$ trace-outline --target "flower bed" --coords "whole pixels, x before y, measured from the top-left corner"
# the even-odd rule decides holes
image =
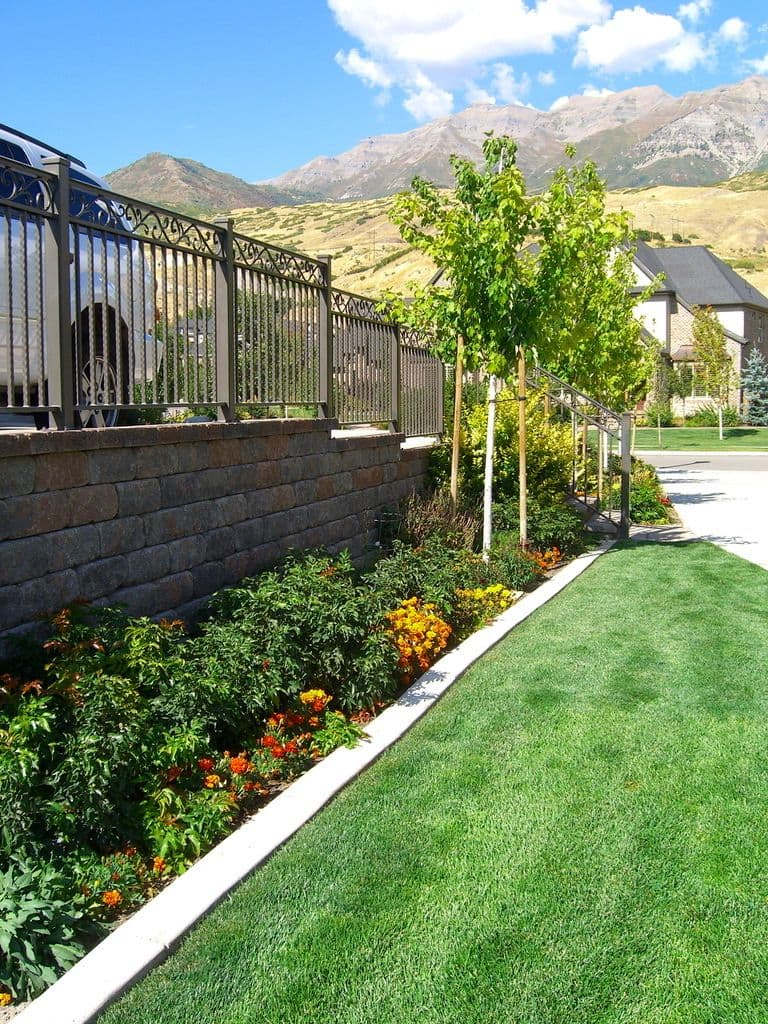
[[[0,776],[3,780],[0,892],[4,912],[0,933],[0,1005],[35,996],[82,955],[116,920],[145,901],[311,765],[341,745],[354,745],[371,717],[446,649],[507,608],[515,596],[503,581],[504,563],[488,565],[470,552],[449,549],[438,538],[412,549],[400,544],[365,577],[358,576],[347,555],[304,554],[214,597],[199,630],[190,636],[182,623],[129,618],[116,609],[74,605],[54,617],[51,636],[42,646],[22,648],[0,676]]]

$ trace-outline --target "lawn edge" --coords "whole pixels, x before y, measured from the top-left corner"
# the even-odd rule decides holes
[[[89,1024],[111,1003],[171,953],[185,935],[237,886],[412,727],[478,659],[581,574],[616,543],[611,538],[592,551],[577,557],[488,625],[471,636],[438,661],[365,729],[367,738],[353,748],[340,748],[309,770],[115,930],[62,977],[13,1018],[13,1024]]]

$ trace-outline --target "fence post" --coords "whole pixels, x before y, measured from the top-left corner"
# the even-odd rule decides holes
[[[61,430],[74,428],[75,396],[74,363],[72,337],[72,298],[70,278],[70,191],[69,160],[59,156],[43,158],[44,169],[58,176],[55,203],[55,217],[45,219],[45,299],[45,323],[48,370],[48,404],[57,407],[48,415],[51,426]]]
[[[400,432],[402,428],[402,370],[401,347],[401,329],[399,324],[395,324],[391,350],[390,389],[390,416],[389,431],[395,433]]]
[[[236,281],[233,240],[234,221],[231,217],[214,221],[219,230],[222,241],[223,260],[217,262],[215,277],[215,299],[216,317],[215,334],[216,356],[216,399],[219,420],[231,422],[235,419],[236,389],[235,369],[236,364]]]
[[[333,386],[333,310],[332,287],[332,259],[330,255],[321,255],[316,258],[322,264],[323,284],[319,300],[319,415],[328,418],[334,418],[336,413]]]
[[[631,522],[630,517],[630,492],[631,470],[631,433],[632,415],[628,413],[622,413],[621,418],[621,500],[619,534],[619,539],[628,539]]]

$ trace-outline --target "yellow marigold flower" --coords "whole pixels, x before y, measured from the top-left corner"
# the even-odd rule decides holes
[[[8,992],[0,992],[0,1007],[9,1006],[12,1002],[12,995]]]
[[[213,773],[205,776],[204,780],[204,784],[205,788],[214,788],[219,785],[221,781],[221,777],[217,774]]]

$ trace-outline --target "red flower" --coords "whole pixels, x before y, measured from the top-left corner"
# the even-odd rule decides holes
[[[236,775],[244,775],[251,769],[252,765],[245,756],[241,754],[241,755],[230,759],[229,766],[232,773]]]
[[[207,773],[212,771],[215,765],[215,763],[213,759],[206,757],[198,759],[198,766],[202,771]]]
[[[298,745],[293,739],[285,744],[284,749],[286,753],[292,754],[296,754],[298,751]]]
[[[177,780],[182,773],[182,768],[178,766],[173,766],[167,770],[166,775],[166,779],[167,783],[172,783]]]
[[[261,747],[267,748],[271,748],[277,746],[277,741],[275,737],[269,734],[262,737],[261,742]]]
[[[286,752],[286,748],[278,744],[274,744],[271,749],[272,756],[277,759],[281,759],[285,756]]]

